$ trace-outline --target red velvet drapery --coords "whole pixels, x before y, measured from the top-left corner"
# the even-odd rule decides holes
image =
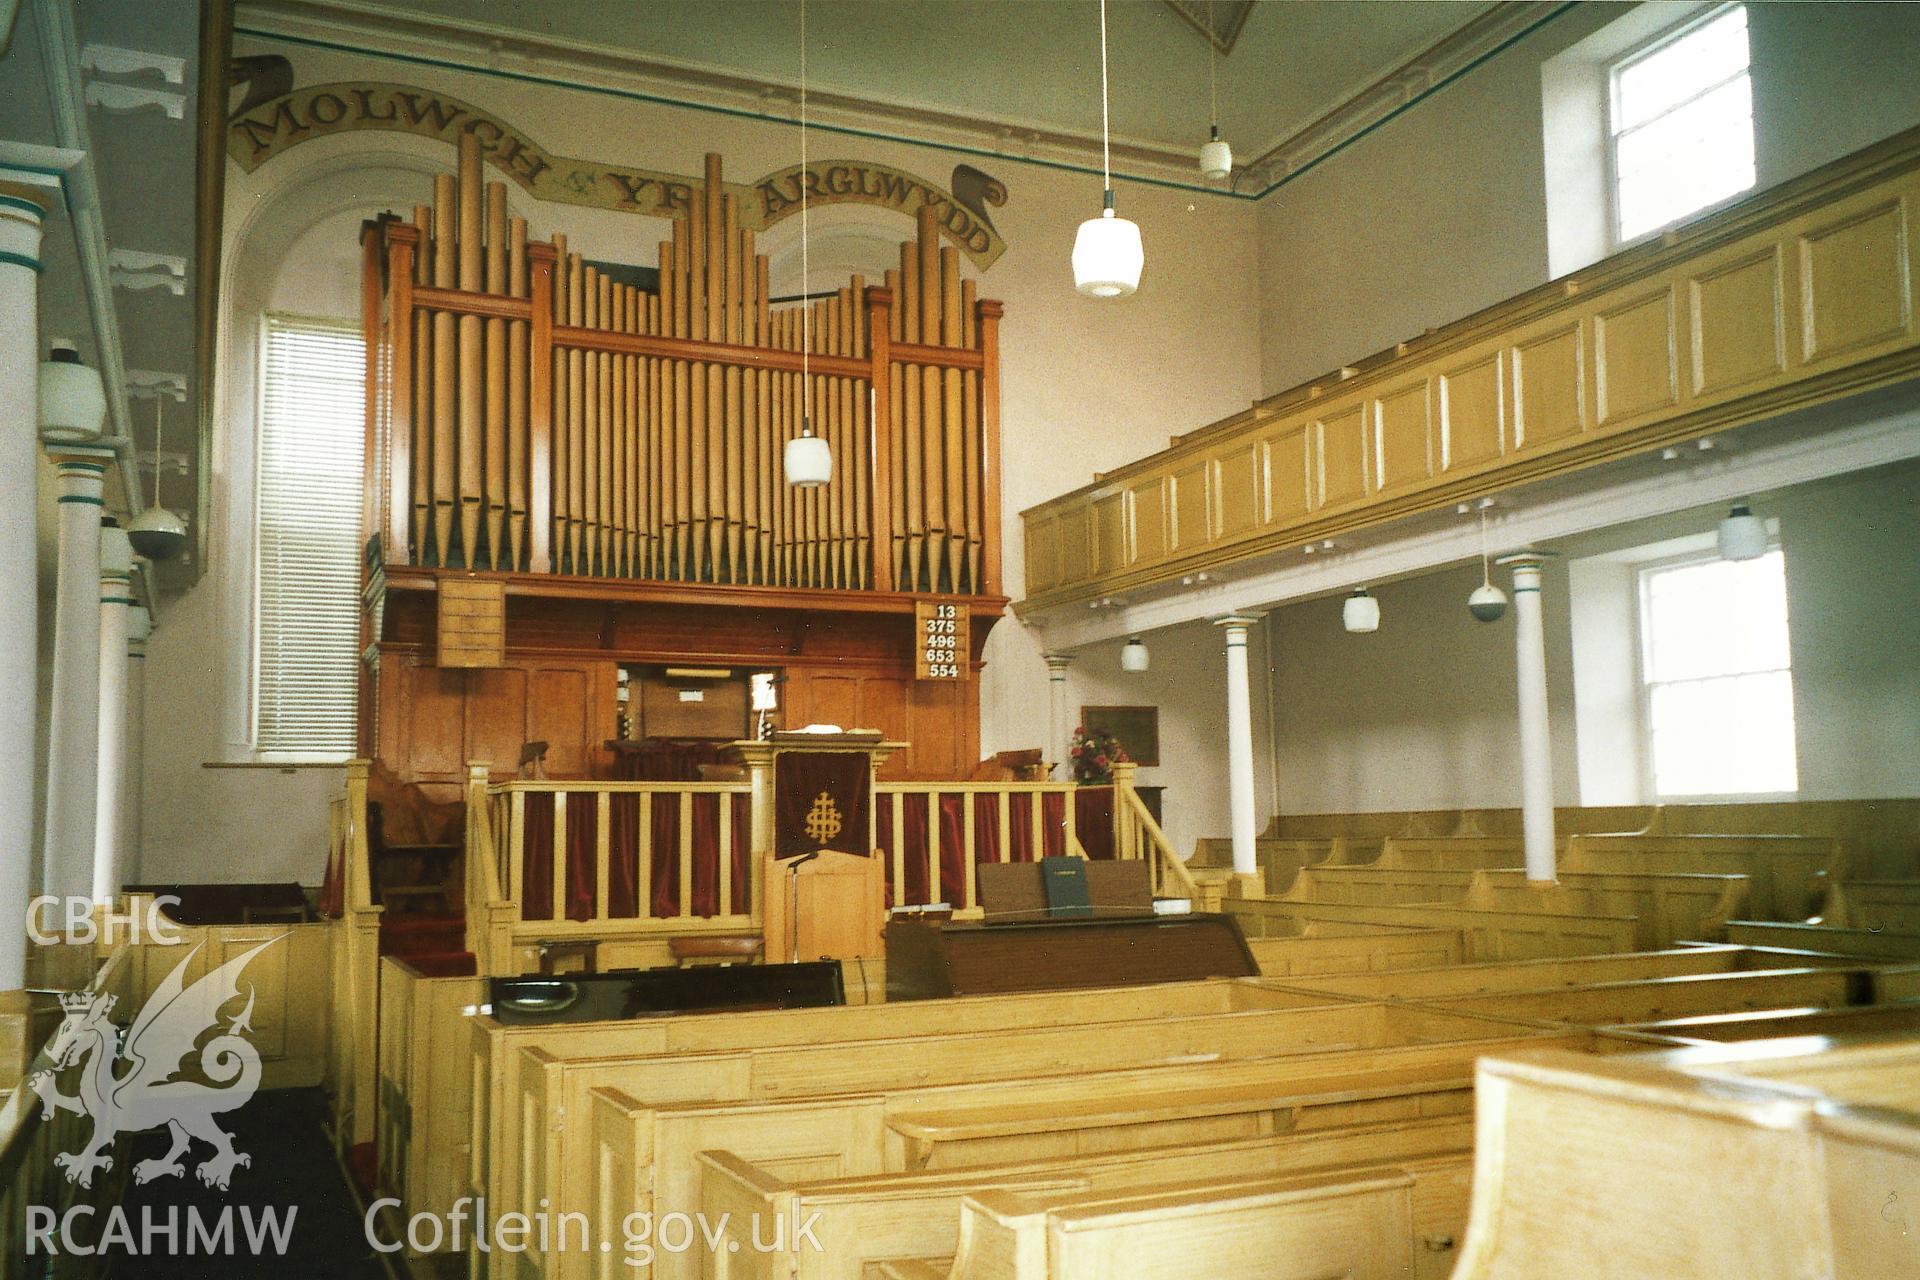
[[[702,793],[694,795],[690,806],[691,885],[687,887],[690,915],[747,914],[750,910],[750,800],[745,793]],[[584,921],[595,917],[598,795],[591,792],[568,793],[566,832],[561,848],[565,861],[565,919]],[[525,796],[522,917],[528,920],[553,920],[552,878],[555,850],[553,793],[530,792]],[[640,914],[636,876],[639,859],[640,795],[614,793],[608,802],[608,916],[628,920]],[[651,807],[651,877],[649,887],[649,915],[655,919],[680,914],[682,889],[680,872],[681,806],[677,794],[655,794]],[[731,884],[728,904],[719,903],[719,816],[722,803],[731,806]]]

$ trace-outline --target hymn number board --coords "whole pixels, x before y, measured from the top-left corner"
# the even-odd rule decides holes
[[[966,673],[965,647],[963,641],[967,616],[964,606],[956,603],[923,600],[916,601],[914,632],[916,680],[963,680]]]

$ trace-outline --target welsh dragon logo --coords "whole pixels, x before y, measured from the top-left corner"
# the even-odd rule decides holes
[[[65,1017],[45,1051],[51,1066],[30,1076],[27,1085],[41,1100],[44,1120],[64,1111],[92,1118],[92,1135],[80,1150],[56,1154],[55,1163],[70,1181],[89,1188],[96,1172],[112,1168],[111,1150],[117,1135],[168,1127],[172,1144],[166,1155],[136,1163],[132,1173],[137,1184],[185,1173],[183,1158],[196,1138],[214,1149],[195,1171],[202,1183],[226,1191],[235,1168],[251,1165],[250,1156],[235,1150],[231,1135],[215,1124],[215,1116],[243,1107],[254,1095],[261,1077],[260,1054],[247,1038],[255,1000],[250,986],[244,1009],[219,1031],[220,1009],[240,995],[237,979],[248,963],[277,938],[248,950],[188,986],[183,976],[200,948],[196,946],[154,991],[126,1033],[123,1045],[110,1017],[116,997],[89,991],[61,996]],[[81,1068],[75,1095],[60,1093],[55,1076],[76,1065]],[[187,1060],[198,1045],[197,1073]],[[200,1078],[175,1078],[188,1072]],[[217,1032],[200,1045],[206,1032]]]

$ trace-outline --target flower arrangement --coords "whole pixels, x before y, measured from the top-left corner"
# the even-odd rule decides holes
[[[1109,733],[1087,730],[1083,725],[1074,731],[1070,748],[1070,761],[1074,780],[1081,785],[1106,785],[1112,782],[1112,765],[1129,759],[1117,738]]]

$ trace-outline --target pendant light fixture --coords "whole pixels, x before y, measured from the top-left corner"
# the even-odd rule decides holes
[[[1765,522],[1751,512],[1748,499],[1743,498],[1733,504],[1728,515],[1720,521],[1717,530],[1717,549],[1722,558],[1732,561],[1743,561],[1756,559],[1766,555],[1769,549],[1769,540]]]
[[[42,440],[54,444],[83,444],[102,439],[107,406],[102,378],[98,371],[83,364],[75,346],[65,339],[55,339],[50,345],[48,359],[39,366],[37,407]]]
[[[1218,120],[1217,77],[1217,61],[1218,51],[1213,2],[1209,0],[1208,11],[1209,82],[1210,92],[1210,138],[1199,150],[1199,168],[1203,178],[1214,180],[1226,179],[1231,173],[1233,161],[1230,145],[1220,136]]]
[[[1490,623],[1500,620],[1508,608],[1508,597],[1502,589],[1492,584],[1490,576],[1490,561],[1487,542],[1487,510],[1492,504],[1492,499],[1482,499],[1479,506],[1480,546],[1483,571],[1483,584],[1471,592],[1468,601],[1469,611],[1477,621]]]
[[[832,449],[826,440],[813,434],[810,415],[813,386],[810,375],[811,321],[812,304],[807,294],[810,281],[807,84],[806,0],[800,0],[800,74],[799,97],[802,280],[800,291],[802,298],[802,434],[786,442],[783,452],[784,473],[789,484],[798,488],[816,488],[826,486],[833,476]]]
[[[161,497],[162,453],[161,446],[165,392],[157,392],[155,396],[154,489],[153,504],[133,518],[127,527],[127,535],[136,553],[150,561],[168,560],[180,554],[186,548],[187,532],[184,523],[178,516],[163,506]]]
[[[1138,635],[1129,638],[1121,650],[1120,660],[1121,670],[1130,673],[1138,673],[1148,671],[1150,664],[1150,654],[1148,648]]]
[[[1356,588],[1343,604],[1342,615],[1344,629],[1349,633],[1364,634],[1376,632],[1380,624],[1380,602],[1364,587]]]
[[[1132,221],[1116,217],[1111,176],[1106,1],[1100,0],[1101,74],[1103,160],[1103,206],[1101,215],[1080,224],[1071,258],[1077,291],[1096,297],[1122,297],[1136,292],[1145,257],[1139,227]]]

